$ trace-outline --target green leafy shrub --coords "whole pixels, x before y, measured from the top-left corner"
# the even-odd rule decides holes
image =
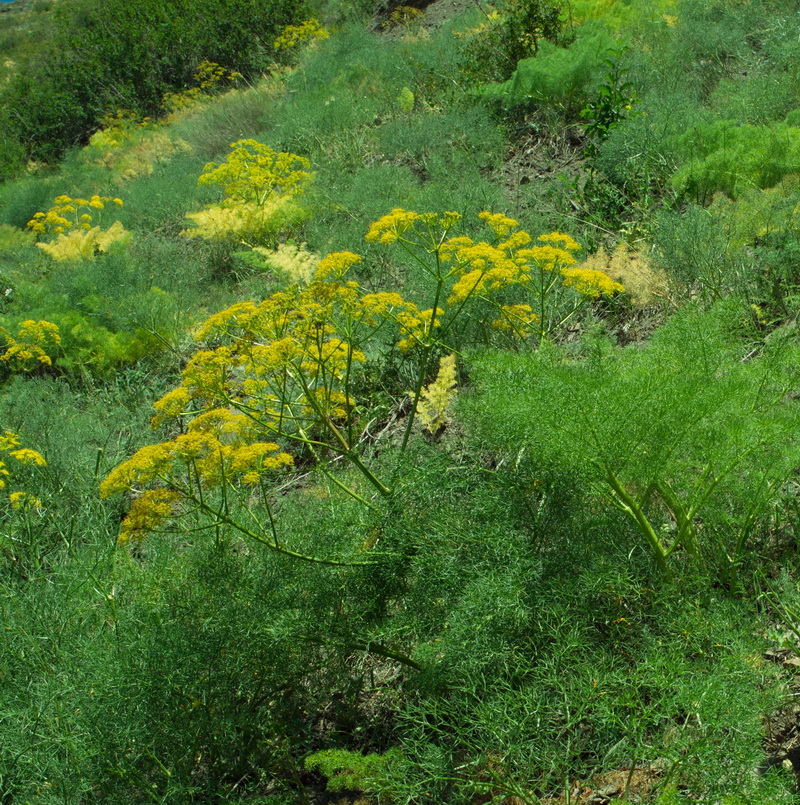
[[[382,779],[385,779],[387,764],[391,763],[396,754],[393,750],[383,755],[371,754],[366,755],[342,749],[328,749],[314,753],[306,758],[304,764],[307,769],[320,771],[327,778],[327,789],[332,792],[355,791],[362,791],[366,793],[380,793]]]
[[[159,114],[165,93],[179,92],[193,85],[193,75],[199,63],[208,60],[253,79],[266,67],[274,54],[273,43],[281,28],[303,18],[304,4],[282,0],[248,0],[244,5],[225,0],[160,3],[148,0],[132,5],[122,0],[82,0],[59,6],[55,11],[56,31],[33,60],[14,77],[4,92],[4,102],[13,118],[17,119],[18,136],[27,147],[29,156],[49,160],[87,138],[104,115],[123,107],[142,116]]]
[[[589,31],[579,34],[574,42],[567,47],[560,47],[548,42],[543,42],[537,56],[524,59],[518,63],[512,77],[507,82],[486,85],[475,91],[479,97],[497,101],[508,107],[523,105],[553,105],[569,110],[576,110],[587,101],[601,79],[604,62],[614,43],[613,39],[601,29],[593,32]]]
[[[547,42],[557,45],[569,40],[571,34],[565,30],[569,6],[555,0],[503,0],[499,7],[488,13],[480,6],[484,16],[478,26],[461,34],[464,41],[464,70],[473,80],[496,81],[508,78],[515,69],[520,61],[538,54],[541,46]]]
[[[11,291],[4,314],[6,328],[13,331],[27,320],[35,318],[51,322],[58,328],[60,343],[51,356],[54,370],[69,373],[86,371],[99,375],[106,375],[116,369],[181,341],[186,320],[189,297],[182,303],[172,294],[148,282],[148,275],[140,272],[138,260],[124,253],[105,255],[101,258],[74,262],[54,263],[46,282],[42,284],[34,263],[32,272],[18,268],[8,273],[7,279]]]
[[[758,360],[743,361],[741,355],[751,348],[730,339],[730,328],[749,326],[736,304],[728,311],[718,308],[708,316],[687,312],[673,318],[644,349],[615,355],[604,352],[584,361],[528,359],[496,354],[479,357],[473,367],[483,394],[472,404],[471,417],[483,443],[508,448],[528,447],[547,458],[582,467],[586,478],[603,498],[627,514],[664,576],[669,574],[676,555],[684,554],[703,566],[709,562],[722,577],[735,571],[771,502],[796,460],[786,446],[799,412],[784,403],[797,346],[791,337],[777,338]]]
[[[698,127],[677,138],[676,145],[686,156],[686,161],[674,174],[672,180],[675,187],[693,197],[703,204],[709,201],[714,192],[721,191],[733,198],[751,188],[768,188],[774,186],[787,175],[800,172],[800,129],[780,122],[769,126],[753,126],[729,120]]]

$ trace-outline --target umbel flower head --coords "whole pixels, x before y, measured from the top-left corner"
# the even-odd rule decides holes
[[[439,371],[435,381],[423,389],[417,405],[417,416],[422,427],[432,436],[436,436],[449,420],[448,411],[456,393],[457,380],[456,375],[456,358],[455,353],[440,359]],[[412,397],[414,392],[409,392]]]
[[[0,431],[0,495],[7,495],[7,500],[12,510],[26,511],[41,508],[41,502],[35,495],[21,490],[9,491],[8,485],[13,482],[18,468],[25,467],[34,468],[47,466],[46,460],[38,451],[25,447],[21,447],[20,437],[11,430]]]
[[[36,245],[52,258],[59,261],[90,259],[99,253],[107,252],[111,244],[126,240],[130,235],[118,220],[106,230],[93,223],[95,215],[111,204],[122,207],[123,203],[121,199],[94,195],[87,199],[61,195],[56,198],[50,210],[46,212],[37,212],[27,225],[39,237],[50,238],[50,242],[38,242]]]
[[[0,363],[5,365],[18,372],[26,372],[42,366],[50,366],[53,362],[47,351],[51,351],[61,343],[61,337],[57,325],[47,321],[26,320],[21,323],[16,336],[12,336],[10,332],[4,328],[0,326],[0,345],[5,344],[5,350],[0,356]]]

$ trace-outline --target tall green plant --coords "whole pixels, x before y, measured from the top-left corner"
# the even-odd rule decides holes
[[[711,315],[684,312],[663,328],[646,348],[615,354],[603,351],[585,360],[487,354],[476,357],[473,367],[481,393],[470,409],[473,427],[484,443],[534,450],[544,460],[576,466],[601,496],[626,514],[664,576],[669,576],[675,555],[682,552],[703,566],[711,557],[727,556],[718,572],[734,571],[773,496],[798,459],[792,440],[800,412],[785,396],[797,381],[797,344],[777,337],[761,355],[748,344],[736,344],[728,329],[739,315],[716,309]]]

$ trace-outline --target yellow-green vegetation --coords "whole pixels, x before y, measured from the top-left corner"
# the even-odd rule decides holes
[[[186,215],[195,226],[182,232],[188,237],[198,237],[208,240],[234,240],[250,245],[269,243],[283,229],[300,223],[305,213],[294,199],[302,193],[312,178],[309,160],[287,152],[275,152],[271,147],[251,139],[232,142],[230,153],[224,163],[208,163],[198,181],[200,185],[217,185],[222,187],[225,198],[221,203],[208,206],[204,211]]]
[[[17,475],[20,467],[45,467],[47,462],[39,452],[22,446],[18,435],[10,431],[4,431],[0,438],[0,470],[0,490],[7,506],[12,510],[24,510],[35,509],[41,507],[41,501],[28,492],[17,489],[12,492],[11,487],[15,485]]]
[[[292,49],[302,45],[329,38],[330,34],[329,31],[319,24],[318,20],[312,18],[304,21],[298,25],[292,25],[286,26],[275,40],[273,44],[274,50],[280,51]]]
[[[800,187],[796,162],[799,17],[787,1],[509,0],[432,4],[425,9],[367,0],[136,0],[15,0],[0,13],[0,98],[0,802],[43,805],[71,803],[427,805],[707,804],[790,805],[797,800],[795,674],[800,648],[797,475],[800,383]]]
[[[55,199],[52,207],[46,212],[36,212],[27,225],[38,237],[49,238],[49,241],[36,243],[38,247],[56,261],[68,261],[93,258],[96,254],[107,252],[113,243],[127,240],[129,234],[118,220],[104,230],[98,225],[93,226],[94,216],[110,203],[123,207],[122,199],[92,195],[90,199],[72,198],[66,195],[60,195]]]

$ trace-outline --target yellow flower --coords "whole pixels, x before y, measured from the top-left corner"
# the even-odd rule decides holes
[[[166,489],[156,489],[144,492],[132,502],[130,512],[122,523],[118,540],[118,545],[123,546],[131,541],[140,542],[148,534],[160,527],[174,512],[180,497],[177,492]]]
[[[153,406],[157,412],[150,420],[151,426],[154,430],[160,425],[170,420],[177,418],[186,412],[186,410],[191,400],[191,394],[188,388],[181,386],[169,392],[156,402]]]
[[[143,447],[129,459],[121,464],[113,470],[100,485],[100,498],[106,498],[129,491],[136,485],[146,485],[163,475],[171,468],[173,461],[169,443],[162,443]]]
[[[602,271],[584,268],[565,268],[560,271],[564,277],[563,285],[574,289],[583,296],[594,298],[602,296],[611,296],[624,291],[623,285],[615,281]]]
[[[342,252],[334,252],[321,259],[317,265],[316,271],[313,278],[318,281],[332,277],[339,279],[343,278],[349,269],[363,260],[361,256],[352,252],[346,251]]]
[[[510,332],[516,335],[524,333],[532,328],[535,323],[539,321],[539,316],[533,312],[531,306],[526,304],[513,304],[500,306],[501,316],[490,324],[493,329],[501,331]]]
[[[489,227],[493,230],[496,235],[503,237],[507,236],[512,229],[516,229],[519,225],[518,221],[499,213],[493,213],[486,211],[479,213],[478,217],[486,222]]]
[[[448,421],[448,410],[456,393],[456,357],[454,353],[441,359],[438,375],[435,381],[422,390],[417,406],[416,412],[422,427],[432,435],[436,435],[439,431]],[[413,397],[413,391],[408,393]]]
[[[6,429],[0,437],[0,450],[8,451],[14,448],[19,447],[20,443],[18,435]],[[0,466],[2,466],[1,461]]]
[[[41,454],[34,450],[27,448],[23,448],[9,452],[11,453],[9,454],[21,463],[26,465],[45,466],[47,462]]]
[[[273,46],[276,50],[286,50],[304,42],[310,42],[322,40],[329,37],[329,32],[323,27],[319,23],[316,19],[309,19],[296,26],[290,25],[285,27],[279,37],[274,41]]]
[[[420,217],[418,213],[395,207],[391,212],[372,224],[365,238],[368,242],[378,242],[382,244],[389,244],[394,242],[413,226]]]
[[[19,510],[21,509],[26,510],[33,508],[41,508],[41,501],[37,498],[25,492],[18,491],[10,494],[9,497],[9,501],[12,509]]]
[[[542,242],[550,244],[570,252],[575,251],[579,251],[581,247],[573,238],[566,234],[553,231],[552,233],[540,235],[537,239]]]
[[[18,491],[10,494],[9,499],[12,508],[17,510],[22,509],[41,508],[41,501],[37,498],[27,493]]]

